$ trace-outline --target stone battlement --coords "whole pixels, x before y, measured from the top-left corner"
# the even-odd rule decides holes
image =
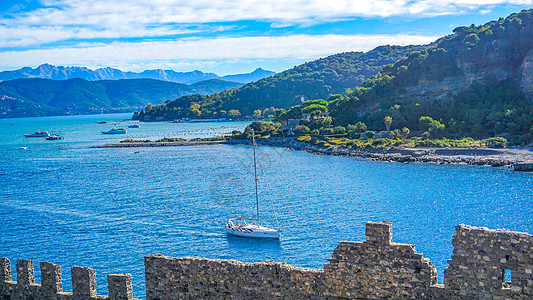
[[[392,221],[366,223],[366,240],[361,242],[341,241],[323,269],[300,268],[285,263],[271,261],[255,263],[247,263],[231,260],[186,257],[176,258],[157,254],[145,257],[146,296],[148,300],[183,299],[440,299],[468,300],[473,299],[533,299],[533,235],[507,230],[457,225],[452,240],[454,248],[453,255],[444,273],[444,284],[437,284],[437,272],[432,263],[415,249],[414,245],[392,242]],[[73,293],[63,293],[60,266],[45,262],[41,263],[41,285],[35,284],[33,262],[20,259],[17,263],[17,282],[11,281],[11,268],[9,260],[0,257],[0,299],[132,299],[130,275],[108,275],[109,297],[96,295],[95,271],[88,268],[72,267]]]
[[[96,274],[95,270],[90,268],[73,266],[71,272],[73,292],[64,292],[62,286],[62,277],[61,266],[48,262],[40,262],[41,274],[41,284],[35,283],[34,267],[34,263],[30,260],[19,259],[16,264],[17,277],[17,281],[12,281],[11,266],[10,260],[6,258],[0,258],[0,299],[8,299],[12,300],[25,299],[51,299],[72,300],[76,299],[85,300],[100,300],[104,299],[117,300],[133,300],[132,291],[132,279],[130,274],[115,274],[107,276],[108,284],[109,296],[97,295],[96,288]]]
[[[430,261],[415,250],[413,245],[392,242],[392,221],[366,223],[366,240],[361,242],[341,241],[323,269],[298,268],[284,263],[274,262],[247,263],[231,260],[209,259],[194,257],[175,258],[156,254],[145,258],[145,266],[147,299],[312,299],[482,299],[533,299],[533,235],[506,230],[490,230],[486,228],[461,225],[457,226],[453,237],[454,253],[449,266],[445,271],[444,285],[437,283],[437,270]],[[505,282],[505,269],[512,272],[512,282]]]

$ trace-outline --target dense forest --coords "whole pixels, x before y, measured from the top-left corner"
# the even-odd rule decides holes
[[[271,107],[286,109],[293,105],[301,104],[303,99],[311,99],[326,98],[332,94],[343,93],[348,89],[362,84],[365,80],[378,73],[383,67],[396,61],[410,52],[424,49],[428,46],[381,46],[365,53],[361,52],[347,52],[334,55],[300,65],[275,75],[245,85],[239,89],[229,90],[206,97],[184,97],[171,102],[165,106],[150,107],[139,116],[150,115],[153,119],[157,117],[163,117],[167,119],[173,119],[186,117],[195,118],[232,117],[250,115],[271,110]]]
[[[129,112],[143,108],[148,103],[160,104],[167,100],[189,94],[212,94],[224,90],[238,87],[243,84],[215,79],[199,82],[189,85],[171,82],[149,79],[111,80],[89,81],[83,79],[55,80],[35,78],[31,79],[19,79],[0,82],[0,97],[4,100],[0,102],[0,118],[44,116],[51,115],[80,114],[110,112]]]

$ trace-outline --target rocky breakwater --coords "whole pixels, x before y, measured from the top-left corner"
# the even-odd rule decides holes
[[[179,146],[183,146],[206,145],[214,145],[223,143],[222,139],[221,141],[185,141],[163,142],[144,141],[136,142],[130,142],[110,143],[91,147],[94,148],[118,148],[141,147],[156,147]]]

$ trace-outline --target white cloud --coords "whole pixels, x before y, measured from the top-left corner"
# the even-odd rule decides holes
[[[96,29],[85,27],[40,26],[30,26],[12,27],[0,26],[0,48],[11,47],[23,47],[58,42],[73,39],[80,40],[103,39],[134,38],[140,37],[145,38],[171,36],[196,33],[199,30],[173,28],[166,26],[162,26],[153,28],[137,27],[119,27],[112,29]]]
[[[318,36],[304,35],[295,35],[279,37],[227,37],[207,39],[188,39],[176,41],[156,41],[150,42],[102,44],[94,46],[60,48],[50,49],[37,49],[21,51],[10,51],[0,52],[0,69],[14,69],[23,66],[36,66],[44,62],[59,65],[82,65],[94,67],[111,66],[127,70],[138,71],[148,67],[171,68],[185,70],[189,67],[201,68],[205,66],[211,66],[230,61],[271,60],[281,60],[302,62],[345,51],[366,51],[383,44],[405,45],[412,44],[424,44],[434,41],[437,37],[431,36],[409,35],[322,35]]]
[[[317,20],[362,16],[367,17],[385,17],[397,15],[414,15],[419,17],[445,14],[462,13],[466,11],[475,11],[479,9],[486,9],[492,5],[502,4],[533,5],[533,0],[374,0],[294,0],[290,1],[284,0],[244,0],[240,1],[230,0],[130,0],[125,2],[121,0],[54,0],[44,2],[48,7],[15,16],[19,23],[35,25],[72,25],[115,26],[123,24],[153,24],[218,22],[248,20],[265,20],[285,22],[306,22],[310,19]]]
[[[271,22],[273,28],[287,27],[294,24],[307,26],[311,24],[343,20],[353,17],[386,17],[402,15],[417,18],[447,14],[460,14],[466,12],[488,13],[496,4],[507,4],[532,5],[533,0],[353,0],[266,0],[134,0],[42,0],[44,7],[35,10],[16,13],[0,19],[0,48],[11,47],[36,46],[54,42],[84,39],[106,39],[162,37],[173,35],[189,34],[194,31],[216,32],[221,25],[216,22],[230,22],[246,20],[256,20]]]

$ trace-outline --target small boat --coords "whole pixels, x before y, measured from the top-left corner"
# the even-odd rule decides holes
[[[140,125],[138,124],[133,124],[128,126],[130,128],[140,128]]]
[[[48,137],[50,134],[46,131],[37,131],[31,134],[24,134],[25,137]]]
[[[21,148],[22,150],[26,150],[28,148],[26,146],[22,146]]]
[[[102,134],[125,134],[128,132],[123,128],[113,128],[107,131],[102,131]]]
[[[46,137],[46,140],[60,140],[64,139],[64,137],[60,135],[55,134],[51,134],[53,135],[48,135],[50,136]]]
[[[258,190],[257,163],[256,155],[258,157],[260,156],[256,154],[257,146],[255,142],[255,137],[253,129],[252,131],[252,141],[254,160],[254,168],[256,200],[256,218],[243,218],[241,217],[229,219],[225,227],[227,234],[239,237],[250,238],[257,238],[280,239],[281,233],[272,201],[271,196],[270,199],[277,225],[277,229],[273,229],[265,226],[262,226],[260,221],[259,204]],[[265,178],[266,186],[268,190],[268,185]],[[264,171],[262,168],[263,174],[264,179]],[[270,195],[270,191],[268,191],[269,197]],[[251,223],[246,222],[251,220]]]

